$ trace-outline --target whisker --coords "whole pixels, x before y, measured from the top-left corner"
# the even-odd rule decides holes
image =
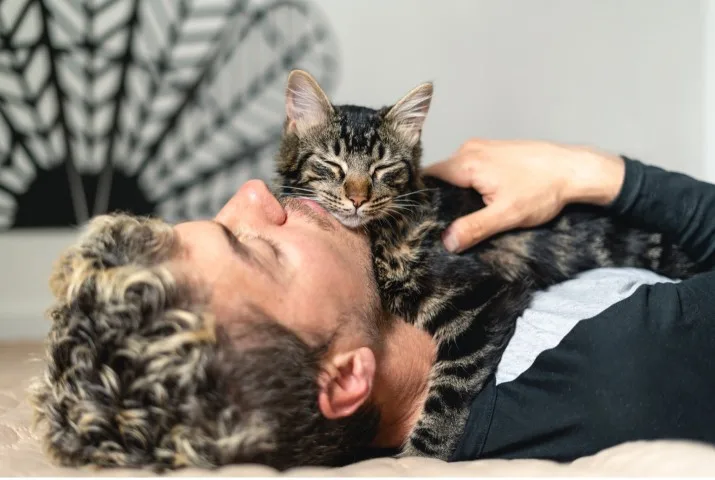
[[[385,209],[387,210],[405,212],[411,212],[415,211],[415,209],[407,208],[409,207],[395,206],[390,206],[392,207]]]
[[[305,199],[310,200],[315,202],[320,203],[320,199],[318,198],[319,197],[296,194],[297,195],[284,195],[280,197],[282,198],[286,198]]]
[[[405,203],[393,202],[388,205],[388,209],[390,207],[404,208],[409,209],[416,210],[423,207],[423,205],[421,204]]]
[[[436,191],[439,189],[433,188],[425,188],[427,189],[422,189],[411,192],[394,197],[394,199],[398,199],[426,192],[431,191]]]
[[[298,197],[306,195],[302,192],[287,192],[280,195],[287,197]],[[313,195],[311,195],[312,197],[317,198],[317,196]]]
[[[279,187],[284,190],[297,191],[302,191],[307,192],[314,193],[317,191],[314,189],[307,188],[301,187],[285,186]]]
[[[398,222],[400,220],[392,214],[393,213],[388,210],[385,210],[385,213],[391,217],[395,222]],[[402,215],[397,212],[394,212],[395,214],[400,215]]]
[[[406,213],[410,213],[412,210],[405,208],[393,208],[392,206],[385,209],[385,211],[387,211],[400,214],[403,215]]]

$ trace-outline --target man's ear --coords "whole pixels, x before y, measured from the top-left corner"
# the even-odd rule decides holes
[[[394,129],[410,146],[414,146],[419,140],[424,122],[430,106],[433,92],[433,87],[432,83],[423,83],[412,90],[394,105],[385,115],[385,120],[391,123]]]
[[[319,407],[323,415],[329,419],[336,419],[350,416],[367,401],[372,391],[375,374],[376,362],[373,352],[366,346],[355,350],[337,355],[329,359],[319,379]]]
[[[299,70],[294,70],[289,74],[286,92],[286,101],[287,127],[288,131],[300,135],[312,127],[322,125],[328,122],[333,112],[333,108],[327,96],[313,77],[305,71]]]

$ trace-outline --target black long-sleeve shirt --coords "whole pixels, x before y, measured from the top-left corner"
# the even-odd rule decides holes
[[[555,347],[542,350],[527,369],[513,379],[498,384],[494,379],[475,398],[463,436],[451,460],[456,461],[484,458],[540,458],[568,461],[627,441],[671,438],[715,442],[715,272],[711,270],[679,283],[658,283],[640,286],[632,295],[610,306],[596,316],[577,322]],[[625,158],[626,170],[624,184],[619,195],[610,207],[613,213],[641,226],[660,232],[683,248],[693,260],[708,266],[715,264],[715,185]]]

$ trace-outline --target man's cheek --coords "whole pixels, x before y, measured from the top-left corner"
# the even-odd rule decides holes
[[[310,237],[303,237],[300,243],[301,255],[303,258],[303,262],[308,264],[313,267],[322,267],[329,262],[334,262],[339,253],[339,249],[335,242],[328,242],[323,238],[318,238],[314,235]]]

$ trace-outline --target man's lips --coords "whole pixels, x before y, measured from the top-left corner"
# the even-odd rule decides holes
[[[323,208],[320,204],[313,200],[304,198],[298,199],[303,203],[309,207],[315,212],[320,215],[324,217],[331,216],[329,212]]]
[[[340,225],[336,218],[332,215],[319,204],[313,200],[302,198],[297,198],[289,198],[284,204],[284,208],[291,210],[309,220],[317,224],[326,230],[334,230]]]

